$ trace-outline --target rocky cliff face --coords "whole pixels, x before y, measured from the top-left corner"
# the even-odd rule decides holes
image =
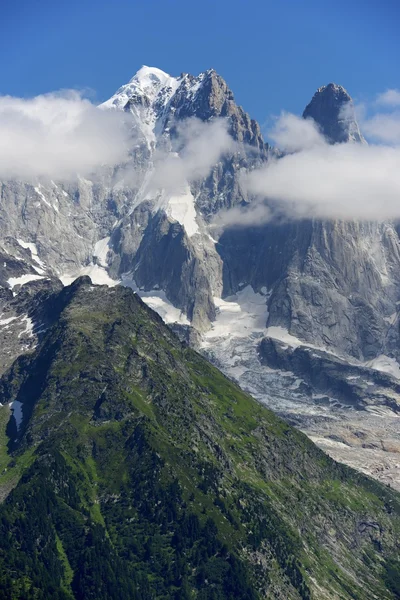
[[[396,313],[399,294],[400,241],[392,223],[366,223],[331,221],[303,221],[298,223],[280,224],[275,222],[252,230],[227,230],[219,240],[224,264],[224,290],[227,295],[237,292],[239,282],[250,285],[258,292],[264,285],[270,292],[268,325],[282,327],[306,342],[365,360],[387,353],[397,355],[399,348],[398,332],[391,327],[390,321]],[[341,86],[330,84],[318,90],[304,112],[303,117],[314,119],[326,137],[333,143],[349,142],[364,143],[355,118],[351,98]]]
[[[390,223],[363,223],[308,221],[289,223],[274,222],[255,228],[230,228],[218,233],[209,224],[220,211],[253,202],[241,185],[241,174],[265,163],[273,150],[263,141],[259,126],[237,104],[225,81],[212,68],[196,77],[186,74],[174,78],[155,68],[144,67],[100,109],[125,111],[130,119],[134,142],[129,165],[97,174],[96,181],[79,180],[76,184],[4,182],[1,187],[0,224],[1,259],[0,272],[4,307],[0,322],[22,314],[30,315],[21,292],[60,278],[66,284],[80,274],[88,274],[95,283],[123,283],[136,289],[169,323],[178,322],[186,339],[199,341],[205,351],[210,352],[221,368],[249,388],[260,375],[257,397],[271,404],[271,396],[261,391],[267,389],[272,373],[259,361],[257,349],[260,336],[289,336],[299,343],[325,352],[344,361],[357,361],[367,368],[390,369],[397,378],[400,341],[397,314],[400,297],[400,247],[397,229]],[[234,142],[206,175],[182,182],[178,191],[154,185],[154,175],[160,155],[171,157],[180,153],[179,128],[185,120],[194,118],[205,124],[222,118]],[[314,119],[330,143],[364,143],[355,118],[352,100],[344,88],[332,83],[318,90],[302,116]],[[2,323],[2,331],[9,341],[3,364],[4,369],[24,347],[16,319]],[[275,392],[277,398],[291,396],[294,406],[297,400],[284,377]],[[288,361],[281,361],[279,369],[292,376]],[[41,331],[41,317],[35,317],[33,331]],[[316,406],[311,395],[307,396],[311,411]]]
[[[222,264],[214,242],[209,235],[206,223],[217,211],[247,201],[239,183],[239,176],[242,170],[266,160],[269,150],[262,138],[259,126],[235,103],[233,95],[222,78],[212,69],[195,77],[186,74],[174,79],[156,69],[143,67],[127,86],[123,86],[103,107],[121,109],[133,115],[148,162],[141,171],[142,184],[131,208],[112,233],[110,244],[111,273],[116,277],[127,277],[128,273],[142,290],[162,289],[173,304],[181,309],[200,331],[206,330],[215,317],[214,296],[221,294],[222,280],[221,276]],[[193,118],[206,122],[219,118],[226,120],[228,130],[237,147],[213,167],[206,178],[192,183],[186,182],[180,192],[171,194],[164,190],[153,189],[150,184],[157,153],[173,153],[179,124]]]
[[[326,86],[319,88],[303,112],[303,117],[313,119],[319,126],[321,131],[330,143],[360,142],[364,143],[364,139],[360,131],[356,118],[353,102],[347,91],[341,86],[331,83]]]

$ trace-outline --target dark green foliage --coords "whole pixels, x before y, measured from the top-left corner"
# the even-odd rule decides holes
[[[0,382],[0,403],[18,399],[24,402],[24,422],[19,432],[7,430],[12,437],[9,468],[0,477],[0,490],[12,481],[17,484],[0,507],[0,600],[252,600],[276,597],[276,591],[288,600],[336,598],[368,600],[372,593],[382,600],[399,597],[398,540],[400,507],[398,494],[330,460],[305,437],[252,400],[192,350],[182,346],[160,319],[127,289],[92,288],[88,282],[81,281],[63,291],[54,303],[60,316],[36,352],[18,360]]]
[[[400,559],[395,560],[391,559],[386,562],[384,567],[385,569],[384,579],[387,586],[390,591],[393,592],[395,599],[400,598]]]

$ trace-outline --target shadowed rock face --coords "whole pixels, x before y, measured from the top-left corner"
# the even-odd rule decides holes
[[[312,118],[319,126],[325,137],[332,143],[341,143],[350,141],[359,142],[364,142],[357,123],[352,99],[346,90],[341,86],[331,83],[318,89],[311,101],[304,110],[303,115],[304,118]]]
[[[386,407],[396,415],[400,415],[400,382],[386,373],[375,371],[357,364],[351,363],[322,351],[301,346],[294,348],[289,347],[282,342],[269,338],[264,338],[260,343],[258,350],[261,362],[273,368],[290,372],[302,379],[303,391],[310,395],[315,394],[319,396],[320,403],[329,404],[330,398],[335,398],[337,403],[359,411],[368,410],[373,406]]]

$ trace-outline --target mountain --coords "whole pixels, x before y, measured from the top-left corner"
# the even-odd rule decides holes
[[[132,150],[128,164],[101,170],[92,181],[80,177],[76,183],[7,181],[1,184],[0,222],[1,286],[0,340],[4,341],[0,370],[4,372],[20,354],[38,344],[52,321],[44,308],[46,295],[82,275],[89,275],[94,283],[130,286],[178,333],[248,391],[306,433],[333,456],[400,488],[398,415],[399,411],[400,347],[398,313],[400,298],[400,243],[396,224],[309,220],[292,222],[275,220],[257,227],[215,227],[215,219],[233,207],[246,207],[255,200],[242,185],[243,175],[282,155],[263,141],[259,126],[237,103],[225,80],[211,68],[196,77],[186,73],[175,78],[154,67],[144,67],[98,109],[124,111],[132,131]],[[161,157],[165,161],[185,158],[185,134],[197,139],[199,122],[203,127],[223,122],[232,142],[207,170],[192,178],[186,172],[176,187],[156,182]],[[314,120],[331,143],[363,143],[350,95],[339,85],[329,84],[318,89],[303,115]],[[206,145],[200,156],[210,154]],[[320,375],[321,365],[329,377]]]
[[[133,205],[112,234],[110,241],[111,254],[110,260],[112,276],[121,278],[131,273],[137,286],[145,290],[162,289],[173,305],[181,309],[196,329],[203,331],[208,329],[216,314],[213,297],[221,287],[221,260],[214,242],[208,231],[208,222],[216,212],[246,202],[247,198],[240,185],[240,173],[245,169],[253,168],[267,159],[269,147],[263,142],[259,126],[234,101],[233,95],[224,81],[212,68],[196,77],[186,74],[178,78],[171,78],[157,69],[143,67],[126,86],[122,87],[102,108],[119,108],[133,116],[138,130],[149,154],[147,175],[143,175],[143,183]],[[217,119],[227,120],[229,133],[237,145],[235,151],[227,154],[214,166],[208,176],[192,185],[186,180],[180,190],[171,193],[151,187],[151,176],[154,169],[153,156],[159,151],[172,153],[179,123],[194,118],[206,122]]]
[[[84,276],[45,301],[52,323],[36,349],[19,357],[0,380],[1,422],[0,491],[7,497],[0,507],[0,595],[6,599],[134,599],[167,598],[237,599],[395,599],[400,593],[398,570],[400,495],[330,459],[302,434],[248,396],[197,353],[179,341],[163,321],[130,290],[122,287],[95,286]]]
[[[341,86],[331,83],[326,86],[319,88],[303,112],[303,118],[311,118],[319,125],[323,134],[331,143],[360,142],[364,143],[365,141],[360,131],[356,118],[353,102],[347,91]]]

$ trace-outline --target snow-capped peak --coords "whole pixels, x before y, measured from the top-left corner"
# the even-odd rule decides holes
[[[174,112],[175,106],[170,113],[169,107],[176,94],[180,94],[182,103],[184,99],[192,101],[202,85],[215,70],[211,69],[195,77],[185,74],[175,78],[155,67],[142,66],[129,82],[121,87],[109,100],[100,105],[100,109],[110,109],[125,110],[133,116],[136,128],[142,135],[150,149],[156,142],[156,131],[163,131],[164,121]]]
[[[155,67],[150,67],[143,65],[129,82],[129,84],[136,84],[145,92],[153,92],[154,90],[158,90],[162,87],[173,87],[174,82],[178,80],[161,70]]]
[[[124,109],[129,101],[133,98],[142,97],[146,98],[147,104],[151,104],[157,99],[160,94],[170,98],[179,86],[180,78],[174,78],[163,71],[154,67],[142,66],[129,82],[118,89],[116,93],[108,100],[101,105],[102,108],[111,108]]]

